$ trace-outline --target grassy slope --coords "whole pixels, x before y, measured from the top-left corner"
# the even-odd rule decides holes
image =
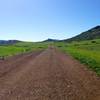
[[[39,50],[46,49],[47,47],[47,43],[39,43],[25,42],[20,42],[18,43],[17,43],[13,45],[8,45],[0,46],[0,56],[10,56],[22,53],[27,52]]]
[[[78,42],[74,42],[70,44],[68,44],[61,42],[54,44],[63,50],[64,52],[68,52],[75,58],[79,60],[83,63],[89,66],[89,68],[93,70],[99,75],[100,75],[100,39],[94,40],[96,41],[95,43],[92,39],[93,42],[89,41]]]
[[[66,42],[79,41],[89,40],[96,39],[100,39],[100,26],[97,26],[93,28],[78,35],[69,39],[65,40]]]

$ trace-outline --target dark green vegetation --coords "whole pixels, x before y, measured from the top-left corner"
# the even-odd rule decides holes
[[[85,64],[88,65],[89,68],[93,70],[98,74],[96,75],[100,75],[100,39],[95,39],[97,40],[91,40],[79,42],[65,43],[67,42],[59,42],[57,43],[56,41],[55,45],[59,48],[66,53],[66,52],[71,54],[74,58],[78,59],[80,62]]]
[[[100,26],[97,26],[89,30],[78,35],[69,39],[63,41],[69,42],[76,41],[90,40],[95,39],[99,39],[100,37]]]
[[[20,42],[16,43],[12,45],[1,45],[0,48],[0,56],[5,56],[3,57],[10,56],[23,53],[28,52],[39,50],[43,50],[43,49],[47,48],[47,43],[39,43],[25,42]]]

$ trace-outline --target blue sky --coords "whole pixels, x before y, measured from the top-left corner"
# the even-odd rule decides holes
[[[0,0],[0,38],[1,40],[6,39],[4,40],[13,39],[17,39],[27,41],[39,41],[44,40],[48,38],[59,39],[63,39],[71,37],[91,28],[95,26],[100,24],[100,0]]]

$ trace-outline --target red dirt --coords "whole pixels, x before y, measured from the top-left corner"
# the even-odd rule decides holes
[[[2,62],[0,62],[0,100],[100,100],[100,78],[96,76],[96,75],[94,72],[90,71],[83,65],[79,63],[79,62],[68,55],[66,55],[58,50],[52,47],[53,48],[48,48],[48,49],[42,52],[36,52],[20,55],[10,58],[9,59]]]

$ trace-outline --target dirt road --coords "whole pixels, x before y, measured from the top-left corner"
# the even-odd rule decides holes
[[[46,50],[42,52],[35,52],[22,55],[10,58],[8,60],[1,62],[0,63],[0,100],[100,100],[100,78],[96,76],[93,72],[88,70],[85,66],[81,64],[68,55],[66,55],[61,52],[55,48],[51,47]]]

